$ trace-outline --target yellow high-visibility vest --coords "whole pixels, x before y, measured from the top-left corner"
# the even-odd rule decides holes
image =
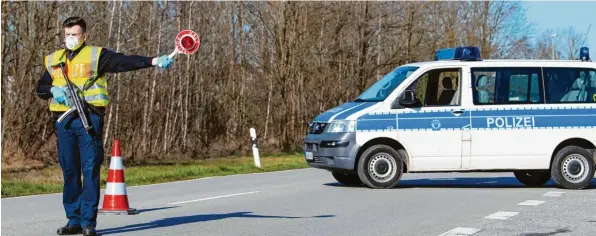
[[[44,63],[53,80],[52,86],[61,87],[66,91],[66,82],[59,66],[53,66],[61,62],[65,63],[65,71],[71,82],[81,90],[83,90],[85,84],[90,82],[100,76],[88,89],[83,91],[83,96],[85,101],[94,106],[101,107],[106,107],[109,103],[107,88],[107,82],[103,76],[98,74],[98,63],[100,54],[102,47],[88,46],[84,46],[74,58],[72,61],[67,59],[67,53],[65,49],[60,49],[49,55],[45,56]],[[60,104],[53,97],[49,104],[50,111],[55,111],[59,112],[66,111],[70,108],[64,104]]]

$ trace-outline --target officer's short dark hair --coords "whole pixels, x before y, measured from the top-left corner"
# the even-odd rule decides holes
[[[86,32],[86,23],[83,18],[76,16],[74,17],[70,17],[66,19],[63,23],[63,27],[68,28],[78,25],[81,27],[83,32]]]

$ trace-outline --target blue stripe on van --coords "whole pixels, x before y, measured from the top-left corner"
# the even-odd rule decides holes
[[[358,103],[363,105],[355,107],[354,108],[339,114],[338,116],[333,119],[336,120],[340,120],[345,119],[351,115],[368,108],[374,105],[378,104],[378,102],[366,102],[362,103]]]
[[[397,124],[394,123],[395,119],[394,114],[367,114],[358,119],[357,129],[360,131],[364,130],[375,131],[381,129],[387,131],[389,128],[403,130],[458,130],[468,126],[472,129],[555,129],[578,128],[596,128],[596,108],[587,108],[565,109],[537,109],[533,108],[501,110],[499,109],[475,110],[467,111],[458,117],[451,113],[451,109],[447,110],[443,110],[419,112],[401,112],[397,114]]]
[[[451,130],[456,129],[458,130],[470,124],[470,117],[465,115],[465,114],[459,117],[455,117],[449,113],[450,116],[445,115],[441,116],[420,118],[400,118],[401,114],[398,115],[398,128],[401,130]]]
[[[359,117],[358,120],[366,120],[370,119],[374,120],[381,119],[389,119],[394,120],[397,118],[395,113],[392,114],[388,113],[376,113],[378,114],[371,113],[367,113],[369,114],[365,114]]]
[[[395,130],[397,129],[396,124],[395,115],[393,119],[381,119],[357,120],[357,125],[356,123],[357,131],[378,131]]]
[[[329,122],[331,118],[332,117],[337,114],[345,111],[346,110],[351,108],[362,104],[363,103],[359,103],[353,102],[355,103],[347,103],[341,104],[341,105],[331,109],[315,117],[314,122]]]
[[[448,110],[444,111],[431,111],[411,112],[399,113],[399,118],[411,119],[420,118],[439,118],[437,117],[447,118],[456,117],[455,115],[451,113],[451,110]],[[466,113],[468,112],[467,110]]]
[[[472,116],[472,123],[471,128],[474,129],[549,129],[572,128],[587,128],[596,127],[596,114],[555,114],[551,113],[550,115],[542,114],[532,114],[526,115],[522,113],[518,113],[517,116],[502,114],[497,114],[493,115],[489,114],[482,114],[485,116],[475,116],[473,111]]]

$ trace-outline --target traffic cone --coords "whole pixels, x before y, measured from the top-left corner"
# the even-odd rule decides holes
[[[103,202],[103,207],[99,209],[99,213],[104,214],[136,214],[139,212],[134,208],[130,208],[127,195],[124,174],[124,167],[123,167],[120,149],[119,140],[115,139],[112,148],[112,155],[108,172],[107,181]]]

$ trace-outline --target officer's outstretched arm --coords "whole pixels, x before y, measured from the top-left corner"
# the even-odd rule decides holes
[[[99,73],[115,73],[132,71],[150,67],[159,66],[161,61],[162,68],[164,64],[169,67],[173,61],[169,61],[159,60],[163,57],[149,57],[134,55],[125,55],[121,53],[117,53],[113,51],[106,49],[102,49],[99,59],[98,70]]]

